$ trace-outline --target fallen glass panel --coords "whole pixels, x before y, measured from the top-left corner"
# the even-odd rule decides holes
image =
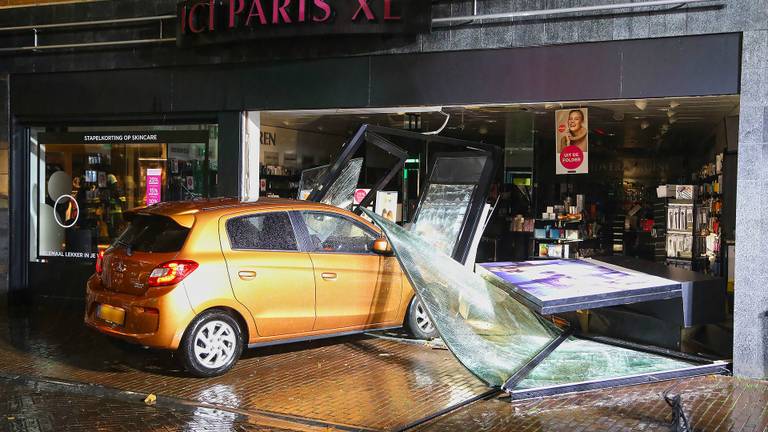
[[[413,224],[411,230],[447,255],[452,255],[457,240],[459,236],[476,185],[430,184],[428,188],[424,199],[419,208],[417,217]]]
[[[467,369],[489,385],[500,387],[519,371],[530,366],[529,362],[547,348],[551,348],[564,332],[511,297],[501,289],[468,270],[415,233],[406,230],[366,209],[361,209],[383,230],[415,291],[424,304],[429,315],[448,348]],[[530,371],[523,375],[518,387],[511,383],[513,388],[528,388],[596,380],[686,368],[693,364],[665,357],[571,337],[566,339]]]
[[[559,335],[557,328],[509,297],[504,291],[467,270],[460,264],[425,241],[417,234],[409,232],[366,209],[361,209],[382,228],[389,239],[397,256],[445,343],[458,359],[467,369],[489,385],[499,387],[515,372],[525,365],[545,347]]]
[[[520,389],[527,389],[589,381],[601,380],[640,374],[666,371],[690,367],[694,364],[675,359],[577,338],[571,337],[562,344],[542,362],[529,373],[515,388]]]

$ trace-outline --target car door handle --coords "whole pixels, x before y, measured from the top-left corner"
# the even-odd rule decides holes
[[[324,280],[333,281],[335,281],[337,278],[337,274],[335,273],[330,272],[326,272],[321,275]]]
[[[238,275],[241,280],[248,281],[255,279],[257,277],[257,273],[254,271],[239,271]]]

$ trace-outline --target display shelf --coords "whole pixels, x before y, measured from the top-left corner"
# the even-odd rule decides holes
[[[582,239],[571,239],[549,238],[540,238],[534,237],[534,240],[542,242],[548,241],[554,243],[576,243],[581,242],[584,240]]]

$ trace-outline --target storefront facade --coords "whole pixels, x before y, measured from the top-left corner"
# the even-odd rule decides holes
[[[538,1],[500,2],[446,1],[432,5],[433,30],[426,32],[418,25],[407,31],[376,30],[385,34],[345,34],[323,37],[323,32],[286,38],[269,35],[259,39],[191,41],[180,47],[168,40],[182,23],[204,32],[216,23],[172,18],[181,12],[175,2],[128,1],[115,8],[111,2],[87,2],[0,11],[2,26],[72,22],[71,16],[91,20],[156,17],[130,26],[120,22],[103,27],[68,28],[40,36],[39,46],[77,44],[86,41],[135,41],[127,47],[114,46],[27,50],[31,31],[24,29],[0,35],[0,41],[11,49],[0,60],[6,75],[4,133],[9,163],[9,291],[76,296],[80,279],[96,244],[110,239],[116,207],[102,206],[89,234],[60,234],[65,243],[90,245],[56,252],[40,246],[40,219],[31,216],[30,208],[48,205],[55,227],[79,223],[71,215],[79,200],[70,186],[76,177],[104,197],[146,204],[154,193],[173,194],[171,178],[163,178],[161,192],[147,186],[153,159],[175,160],[178,181],[188,190],[204,189],[204,195],[241,195],[247,150],[243,112],[262,110],[303,110],[468,105],[562,101],[617,100],[740,94],[738,192],[736,206],[736,238],[752,239],[736,248],[736,285],[734,355],[737,374],[756,377],[768,376],[768,296],[761,271],[761,240],[750,234],[766,220],[758,205],[768,179],[764,164],[767,96],[763,90],[768,68],[768,10],[758,2],[734,1],[693,2],[677,9],[666,2],[653,7],[579,11],[592,2],[577,2],[576,9],[552,15],[553,5]],[[60,192],[40,199],[41,179],[40,161],[68,173]],[[544,10],[529,18],[458,20],[471,15]],[[395,17],[399,12],[382,3],[369,13]],[[70,152],[94,163],[94,169],[71,162]],[[131,151],[111,148],[136,146],[134,161],[116,162]],[[73,284],[63,289],[49,275],[65,275]],[[136,194],[109,192],[114,183],[135,190]],[[169,136],[192,130],[203,138]],[[110,159],[109,169],[100,167],[98,156]],[[189,173],[178,167],[179,160],[189,162]],[[34,150],[31,143],[45,144],[45,152]],[[129,142],[117,143],[115,137],[129,135]],[[80,147],[57,152],[56,145]],[[424,22],[423,15],[400,18]],[[155,130],[159,136],[137,144]],[[360,19],[369,12],[358,4]],[[174,150],[188,156],[170,158]],[[451,16],[459,21],[439,22]]]

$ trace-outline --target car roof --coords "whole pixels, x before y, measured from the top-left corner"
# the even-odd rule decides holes
[[[320,203],[292,199],[272,198],[260,198],[256,201],[252,202],[243,201],[237,198],[213,198],[185,201],[178,201],[158,203],[148,207],[142,207],[130,210],[129,213],[159,215],[169,217],[175,220],[183,226],[190,227],[195,217],[200,216],[216,217],[246,211],[271,210],[314,210],[350,213],[336,207]]]

